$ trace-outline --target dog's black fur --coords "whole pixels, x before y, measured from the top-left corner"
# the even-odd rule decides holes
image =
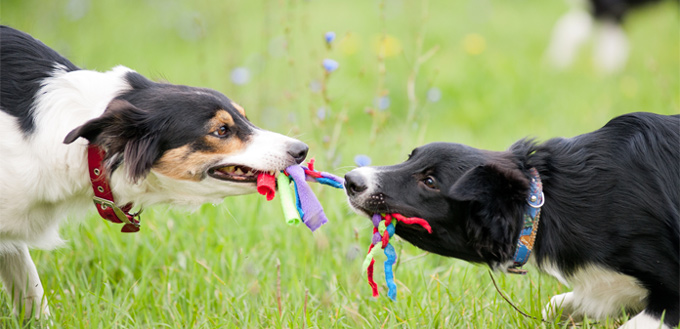
[[[619,23],[623,21],[630,10],[645,5],[652,3],[659,2],[659,0],[590,0],[590,8],[591,12],[596,19],[614,21]]]
[[[486,263],[495,269],[511,263],[522,224],[529,184],[529,168],[537,168],[543,183],[545,199],[533,255],[539,267],[551,263],[566,277],[587,266],[594,265],[633,277],[648,291],[646,312],[658,318],[665,312],[665,325],[674,326],[678,324],[679,309],[680,185],[680,115],[666,116],[647,113],[635,113],[615,118],[599,130],[572,138],[556,138],[540,144],[528,139],[518,141],[505,152],[483,151],[459,144],[433,143],[415,149],[406,162],[392,166],[375,168],[375,188],[371,191],[365,178],[352,171],[345,178],[351,206],[368,215],[383,212],[395,212],[425,218],[432,227],[432,235],[416,225],[396,225],[396,235],[427,251],[468,261]],[[360,198],[363,192],[379,196]]]
[[[0,109],[18,118],[22,130],[26,133],[31,133],[34,129],[33,107],[44,79],[51,77],[56,64],[60,65],[67,71],[75,71],[79,68],[52,49],[28,34],[0,24],[0,35],[2,39],[2,47],[0,47]]]

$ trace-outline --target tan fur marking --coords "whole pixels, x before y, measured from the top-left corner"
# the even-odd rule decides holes
[[[234,124],[234,120],[232,116],[226,110],[220,109],[215,114],[215,115],[209,122],[210,127],[212,132],[221,126],[225,125],[229,126],[233,126]]]
[[[246,114],[244,108],[238,104],[232,101],[232,106],[244,117],[246,117]]]
[[[214,156],[223,156],[236,153],[244,149],[246,145],[244,141],[235,136],[226,139],[222,139],[216,138],[210,136],[206,136],[204,142],[211,147],[212,151],[205,151],[201,153]]]
[[[166,151],[154,166],[153,169],[158,172],[169,177],[180,180],[187,180],[200,181],[202,174],[203,174],[201,169],[205,166],[202,161],[194,156],[196,152],[192,152],[188,144],[183,146]]]
[[[222,139],[211,136],[205,136],[203,142],[211,147],[211,151],[195,151],[188,145],[166,151],[154,166],[154,170],[164,175],[175,179],[182,180],[201,181],[206,173],[209,168],[219,163],[223,157],[240,151],[246,146],[244,142],[236,137]]]

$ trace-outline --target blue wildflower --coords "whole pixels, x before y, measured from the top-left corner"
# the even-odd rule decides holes
[[[243,85],[247,83],[250,79],[250,72],[247,68],[243,67],[238,67],[234,69],[233,69],[231,73],[231,78],[232,82],[238,85]]]
[[[323,62],[323,66],[326,71],[326,72],[330,73],[338,69],[339,65],[340,64],[336,61],[331,59],[324,59]]]
[[[360,154],[361,155],[356,155],[354,159],[355,164],[359,167],[368,166],[370,165],[372,160],[371,159],[369,156]]]
[[[427,93],[427,99],[428,101],[433,103],[438,102],[441,98],[442,95],[441,90],[436,87],[433,87],[429,89]]]
[[[390,105],[391,104],[390,99],[388,96],[382,96],[376,99],[376,104],[379,110],[382,111],[386,110]]]
[[[335,32],[331,31],[327,32],[326,32],[324,36],[326,43],[330,44],[331,43],[335,40],[336,35]]]
[[[317,111],[317,117],[318,119],[323,121],[325,119],[326,115],[326,109],[324,107],[320,107]]]

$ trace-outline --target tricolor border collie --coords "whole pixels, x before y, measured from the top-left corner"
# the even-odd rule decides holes
[[[351,206],[360,214],[394,213],[423,218],[432,226],[432,234],[415,225],[396,225],[396,234],[418,247],[431,252],[472,262],[485,263],[495,270],[521,273],[521,266],[529,259],[541,270],[572,287],[574,291],[553,297],[542,315],[550,320],[558,314],[576,319],[586,316],[592,319],[620,315],[622,311],[637,314],[621,327],[628,329],[672,328],[678,325],[680,271],[680,115],[666,116],[648,113],[634,113],[615,118],[599,130],[572,138],[556,138],[540,144],[530,140],[519,140],[506,151],[497,152],[481,150],[459,144],[435,143],[416,148],[405,162],[394,166],[357,168],[346,175],[346,189]]]
[[[582,46],[590,37],[594,35],[593,52],[593,60],[596,67],[605,72],[615,72],[621,70],[626,64],[629,51],[628,39],[623,28],[624,21],[628,13],[632,10],[647,4],[656,2],[660,0],[569,0],[572,4],[572,9],[561,17],[555,24],[551,41],[547,51],[548,58],[553,66],[561,69],[570,66]]]
[[[221,202],[224,197],[256,192],[256,175],[262,172],[276,172],[305,159],[308,147],[300,141],[258,128],[248,121],[243,108],[220,93],[209,89],[153,82],[128,68],[120,66],[103,73],[80,69],[53,50],[27,34],[6,26],[0,26],[0,276],[5,288],[12,295],[14,312],[38,316],[49,313],[36,268],[29,254],[29,248],[51,249],[62,242],[58,235],[58,224],[68,216],[80,216],[94,208],[93,198],[98,192],[109,193],[111,200],[99,199],[97,208],[103,216],[113,208],[111,220],[127,222],[123,230],[133,231],[138,229],[137,217],[129,213],[129,206],[143,207],[153,204],[196,205]],[[90,176],[98,176],[108,183],[94,187]],[[99,157],[93,169],[92,153]]]

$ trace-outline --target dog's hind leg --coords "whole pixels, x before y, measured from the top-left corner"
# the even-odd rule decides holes
[[[46,300],[43,299],[44,294],[44,290],[40,281],[35,265],[31,259],[27,245],[23,244],[15,244],[13,248],[5,248],[0,255],[0,275],[6,290],[12,296],[14,313],[18,315],[23,311],[27,319],[32,314],[35,318],[49,315],[49,311]]]

